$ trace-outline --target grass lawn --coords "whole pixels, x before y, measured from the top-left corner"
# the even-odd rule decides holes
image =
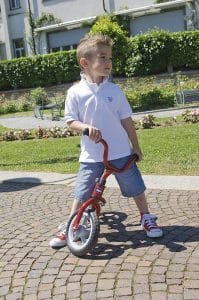
[[[167,127],[159,127],[152,129],[137,130],[144,157],[143,161],[139,165],[143,174],[187,175],[199,175],[199,124],[186,124]],[[0,160],[0,170],[6,170],[35,171],[66,173],[76,173],[78,170],[78,160],[80,148],[80,137],[70,137],[61,139],[38,139],[22,141],[0,142],[1,151]],[[5,131],[5,129],[0,126],[0,131]]]
[[[13,113],[1,114],[0,117],[2,118],[17,117],[21,117],[19,116],[23,117],[30,116],[34,116],[34,115],[33,111],[25,111],[21,112],[17,112]]]
[[[5,126],[0,125],[0,133],[7,131],[8,131],[8,128],[4,127]]]
[[[163,127],[152,129],[139,130],[138,134],[140,142],[144,156],[143,160],[140,164],[140,168],[144,174],[190,175],[199,175],[199,124],[182,125],[167,127]]]
[[[69,173],[73,173],[77,172],[78,166],[78,160],[80,149],[79,142],[80,144],[80,137],[69,137],[71,138],[55,139],[38,139],[21,141],[3,142],[0,143],[1,147],[0,170],[42,171],[49,172]]]

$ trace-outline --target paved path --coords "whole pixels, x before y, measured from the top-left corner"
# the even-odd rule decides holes
[[[66,126],[66,122],[62,119],[58,121],[52,121],[50,117],[45,117],[45,119],[38,119],[33,116],[28,117],[24,117],[20,116],[22,117],[5,117],[7,118],[1,117],[0,120],[0,124],[8,128],[23,129],[32,129],[40,127],[47,128],[53,127],[55,126],[64,127]]]
[[[45,116],[43,120],[42,119],[38,119],[33,116],[29,116],[31,117],[0,117],[0,124],[4,126],[9,128],[22,129],[26,128],[27,129],[38,128],[39,126],[45,128],[57,126],[62,127],[66,126],[66,124],[63,118],[62,118],[58,121],[52,121],[50,117],[49,116]],[[173,117],[181,115],[187,108],[183,108],[185,109],[166,109],[147,112],[139,113],[135,113],[133,116],[134,120],[140,120],[144,115],[148,113],[152,114],[157,117]]]
[[[68,217],[73,196],[73,187],[68,185],[15,182],[0,182],[0,217],[1,221],[0,232],[0,299],[15,299],[32,300],[36,299],[101,300],[107,299],[136,300],[170,300],[199,299],[199,212],[198,208],[199,198],[199,191],[155,189],[147,189],[147,196],[151,211],[159,216],[159,222],[163,225],[164,237],[156,240],[150,240],[140,229],[138,212],[132,199],[123,198],[118,189],[111,187],[106,189],[105,194],[107,201],[101,216],[101,232],[95,254],[80,259],[72,255],[66,247],[58,251],[51,249],[48,244],[50,239],[54,233],[57,225]]]

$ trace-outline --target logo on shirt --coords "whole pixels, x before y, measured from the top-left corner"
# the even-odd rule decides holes
[[[107,99],[110,103],[111,102],[113,101],[113,98],[110,96],[108,96]]]

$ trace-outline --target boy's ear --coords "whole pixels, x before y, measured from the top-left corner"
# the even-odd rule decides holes
[[[87,60],[87,59],[83,57],[81,58],[80,59],[79,63],[81,67],[85,69],[88,65]]]

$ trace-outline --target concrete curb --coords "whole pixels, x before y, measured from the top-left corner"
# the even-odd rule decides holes
[[[29,183],[40,184],[55,184],[73,186],[75,185],[76,174],[64,174],[54,173],[34,172],[0,171],[0,183],[7,182]],[[190,190],[199,191],[199,176],[177,176],[155,175],[143,175],[143,178],[148,189],[160,189],[183,190]],[[107,187],[118,187],[115,177],[111,175],[107,181]]]

